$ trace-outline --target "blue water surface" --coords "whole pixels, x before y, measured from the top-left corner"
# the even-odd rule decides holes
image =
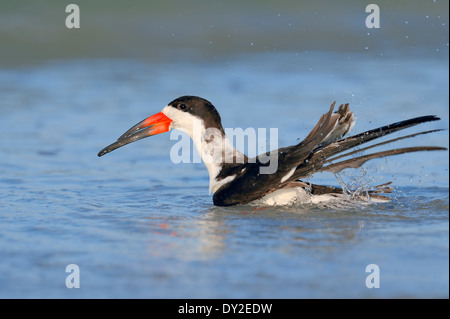
[[[210,100],[219,110],[224,128],[278,129],[277,148],[295,144],[306,136],[333,102],[349,104],[357,120],[352,132],[357,133],[413,117],[434,114],[442,119],[390,135],[394,138],[426,130],[445,130],[377,147],[377,151],[410,146],[449,146],[448,1],[377,1],[381,16],[380,29],[366,27],[366,4],[359,1],[226,1],[123,1],[77,1],[81,12],[80,29],[66,29],[65,1],[5,1],[0,2],[0,298],[449,298],[449,151],[411,153],[369,161],[362,168],[344,171],[339,178],[354,187],[394,182],[390,203],[364,205],[263,207],[215,207],[208,192],[209,178],[203,163],[173,163],[169,153],[180,137],[166,133],[142,140],[98,158],[97,153],[138,122],[159,111],[172,100],[183,95],[197,95]],[[80,288],[66,288],[67,266],[75,263],[79,268]],[[367,288],[367,265],[378,265],[380,288]],[[309,181],[319,184],[341,186],[333,173],[315,174]]]

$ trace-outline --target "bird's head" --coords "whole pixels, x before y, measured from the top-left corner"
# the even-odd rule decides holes
[[[171,129],[177,129],[186,133],[192,137],[196,128],[200,129],[213,128],[217,129],[223,134],[220,116],[215,107],[208,101],[202,98],[195,96],[183,96],[174,100],[162,109],[162,111],[147,118],[133,126],[121,136],[115,142],[101,150],[98,154],[99,157],[125,145],[147,137],[162,133],[167,132]]]

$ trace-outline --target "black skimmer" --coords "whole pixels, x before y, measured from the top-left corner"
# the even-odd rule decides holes
[[[317,124],[303,141],[295,145],[278,149],[251,159],[236,150],[225,134],[218,111],[208,100],[195,96],[182,96],[169,103],[162,111],[143,120],[124,133],[117,141],[98,152],[99,157],[125,145],[147,137],[174,129],[182,130],[191,137],[208,170],[210,179],[210,190],[213,194],[214,205],[227,206],[245,204],[253,202],[271,205],[284,205],[295,201],[315,203],[343,196],[344,190],[336,187],[316,185],[302,181],[317,172],[326,171],[337,173],[346,168],[358,168],[368,160],[387,156],[420,151],[446,150],[446,147],[420,146],[395,149],[357,156],[346,160],[342,159],[374,147],[423,134],[439,131],[431,130],[399,137],[377,144],[354,150],[358,146],[378,138],[421,123],[439,120],[439,118],[433,115],[418,117],[398,122],[344,138],[354,124],[354,118],[348,104],[342,105],[334,112],[335,102],[331,106],[329,111],[321,116]],[[392,191],[389,183],[374,187],[370,192],[371,199],[383,201],[390,199],[378,194]],[[276,161],[277,169],[270,173],[265,173],[261,170],[268,167],[270,160]]]

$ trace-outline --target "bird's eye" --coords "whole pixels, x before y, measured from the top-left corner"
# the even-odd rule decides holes
[[[185,104],[181,104],[180,103],[179,108],[182,110],[186,109],[186,105]]]

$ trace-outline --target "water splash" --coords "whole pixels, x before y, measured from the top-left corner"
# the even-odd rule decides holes
[[[373,176],[368,175],[366,170],[363,168],[358,169],[359,175],[355,175],[345,176],[345,172],[334,173],[334,175],[343,190],[344,198],[351,200],[361,200],[365,201],[372,202],[372,199],[370,194],[376,187],[372,186],[379,180]],[[347,181],[345,181],[345,177],[349,177]]]

